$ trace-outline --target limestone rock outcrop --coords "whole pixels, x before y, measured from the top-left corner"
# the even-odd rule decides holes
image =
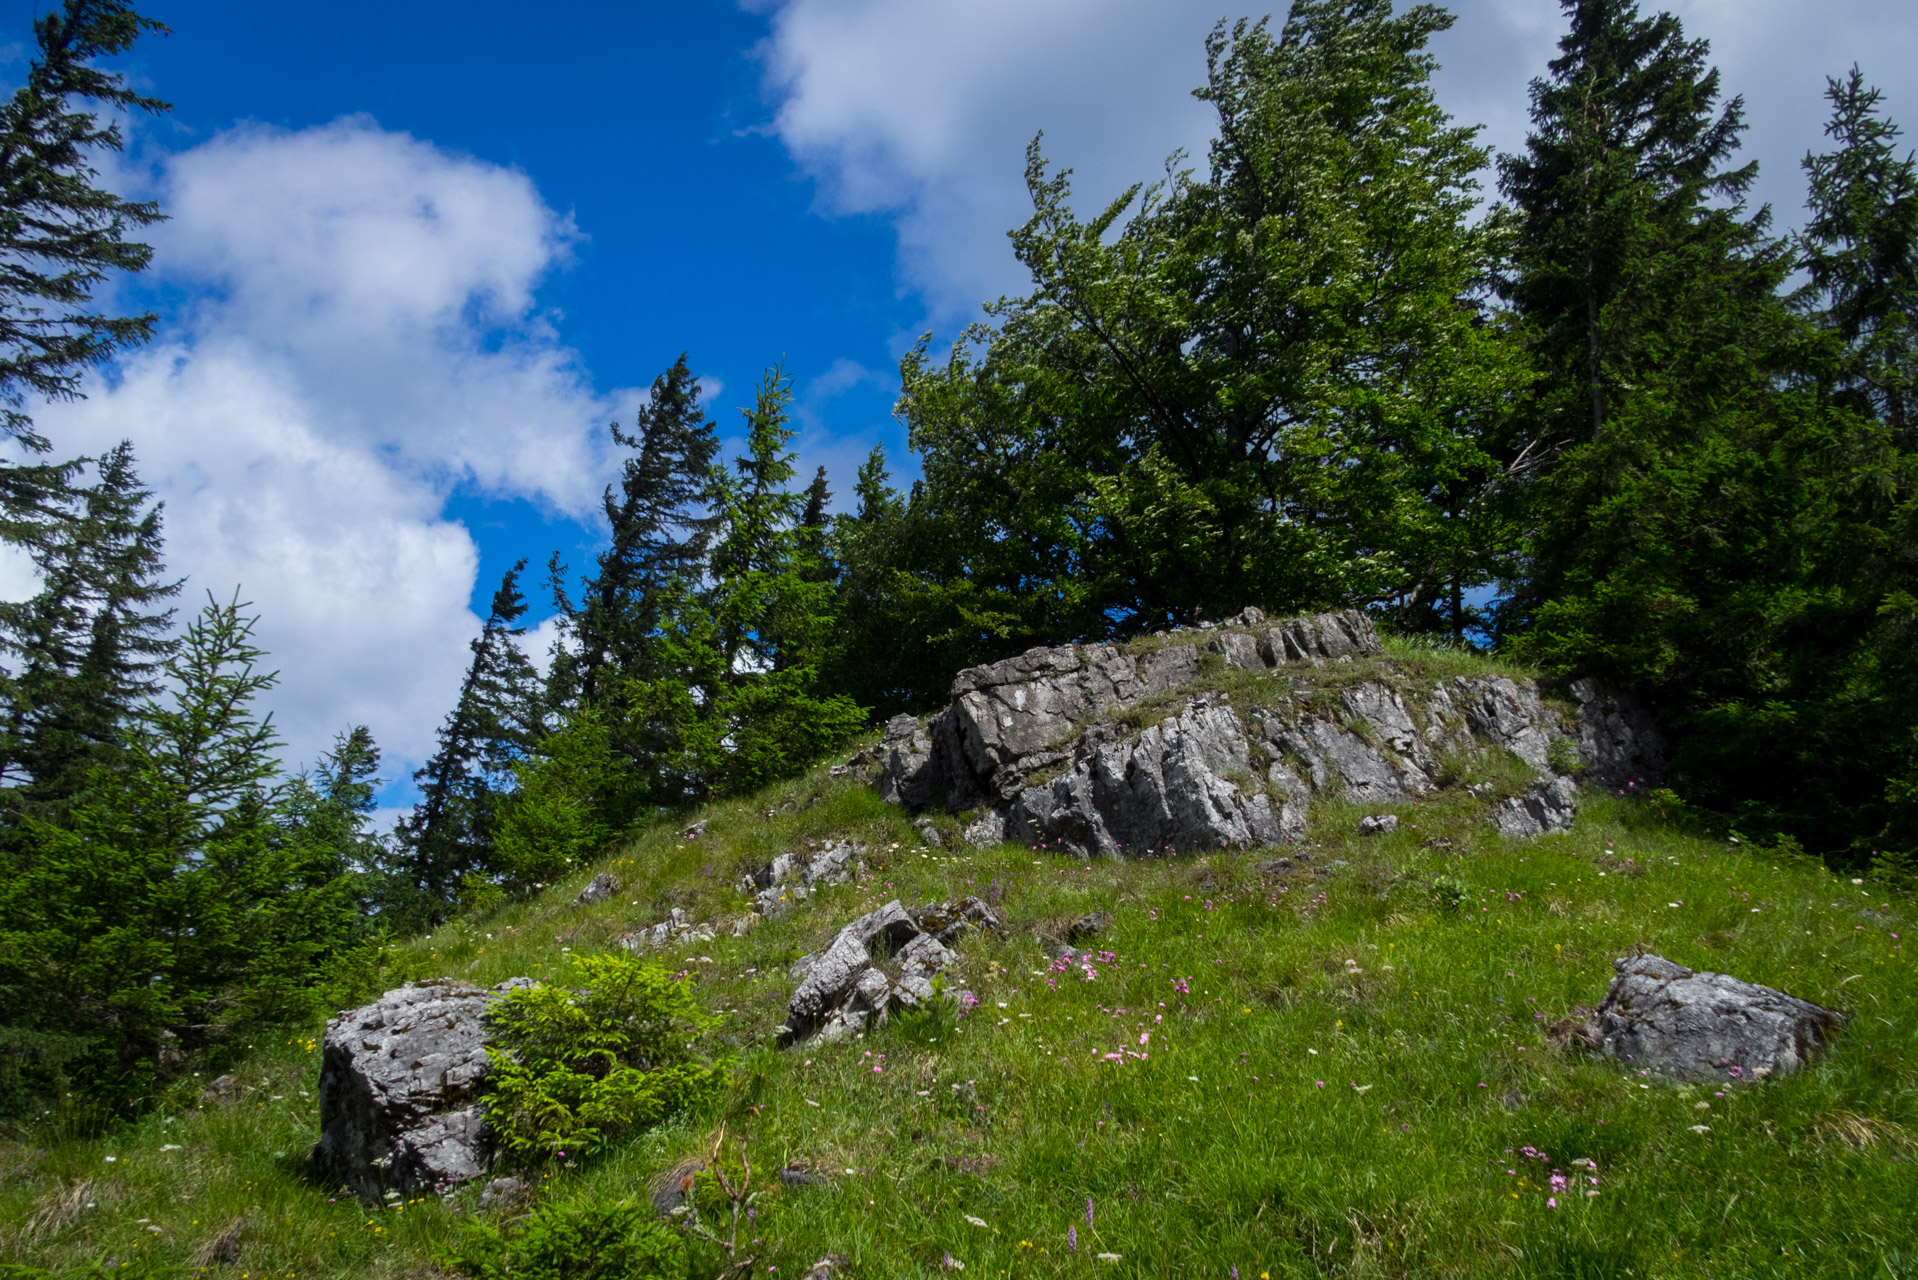
[[[856,842],[838,841],[812,853],[782,853],[765,866],[741,879],[740,891],[754,898],[753,910],[767,917],[782,915],[796,903],[805,900],[821,886],[851,883],[859,873],[864,846]]]
[[[932,980],[958,961],[953,945],[974,929],[1002,930],[1003,924],[989,905],[974,896],[953,902],[926,904],[908,911],[897,899],[845,925],[824,949],[801,958],[791,969],[799,984],[791,998],[782,1038],[786,1044],[809,1039],[828,1043],[851,1038],[884,1021],[893,1007],[914,1008],[935,997]]]
[[[1652,954],[1615,960],[1616,976],[1586,1031],[1604,1056],[1677,1078],[1745,1079],[1794,1073],[1822,1049],[1846,1019],[1841,1013],[1770,988],[1751,984],[1721,973],[1698,972]]]
[[[435,1192],[482,1175],[490,1165],[494,1148],[478,1100],[478,1088],[487,1070],[485,1013],[499,993],[533,984],[520,977],[489,990],[448,979],[410,983],[329,1021],[325,1034],[319,1093],[321,1135],[312,1155],[317,1171],[366,1197],[377,1197],[384,1191]]]
[[[1574,687],[1577,714],[1570,718],[1543,700],[1532,681],[1504,676],[1457,676],[1424,688],[1383,656],[1385,650],[1365,613],[1350,610],[1275,621],[1250,608],[1226,622],[1155,635],[1128,647],[1106,644],[1040,649],[958,673],[948,708],[924,722],[903,714],[889,723],[879,749],[877,787],[885,800],[915,808],[938,805],[955,812],[981,810],[964,833],[975,844],[1009,840],[1090,854],[1139,855],[1198,849],[1262,847],[1302,839],[1312,799],[1327,794],[1367,805],[1409,804],[1434,791],[1450,753],[1507,750],[1537,775],[1536,785],[1499,803],[1490,820],[1515,839],[1566,829],[1577,813],[1573,782],[1560,774],[1570,750],[1605,784],[1625,773],[1650,780],[1662,766],[1663,746],[1648,716],[1630,699],[1585,681]],[[1269,687],[1200,677],[1202,661],[1272,676]]]

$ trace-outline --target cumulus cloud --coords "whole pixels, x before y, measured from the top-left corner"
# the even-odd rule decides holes
[[[528,498],[561,515],[588,512],[607,476],[602,423],[628,412],[630,396],[602,397],[535,307],[540,279],[563,263],[577,233],[522,174],[352,119],[298,132],[243,126],[163,161],[157,192],[172,219],[156,230],[154,275],[181,299],[157,343],[122,361],[117,379],[80,403],[45,408],[40,423],[63,449],[97,451],[124,437],[134,441],[143,477],[165,502],[169,564],[188,578],[186,608],[237,589],[262,615],[260,635],[284,679],[270,701],[295,761],[311,761],[342,728],[368,723],[396,775],[423,759],[456,692],[479,621],[468,607],[479,558],[468,531],[442,514],[453,489]]]
[[[768,0],[771,31],[761,50],[776,134],[817,184],[823,212],[888,215],[899,232],[901,281],[923,294],[934,313],[951,319],[991,296],[1028,287],[1003,238],[1030,211],[1022,181],[1024,143],[1042,129],[1050,158],[1073,168],[1081,204],[1102,204],[1134,182],[1160,177],[1165,155],[1183,146],[1202,164],[1213,118],[1189,93],[1204,80],[1203,37],[1226,10],[1205,0],[936,0],[906,5],[884,0]],[[1810,6],[1797,0],[1674,0],[1690,35],[1710,39],[1728,91],[1748,97],[1751,147],[1765,174],[1756,196],[1775,203],[1782,223],[1796,221],[1804,192],[1797,164],[1807,149],[1821,146],[1823,76],[1840,74],[1854,59],[1887,91],[1890,108],[1918,130],[1918,14],[1896,0],[1854,0]],[[1564,21],[1555,0],[1460,0],[1456,27],[1436,40],[1441,98],[1459,118],[1486,126],[1486,142],[1507,151],[1523,144],[1529,84],[1552,55]]]

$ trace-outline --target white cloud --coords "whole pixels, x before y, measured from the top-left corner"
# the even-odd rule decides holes
[[[773,129],[818,186],[824,212],[889,215],[900,236],[900,275],[944,319],[968,312],[982,298],[1029,287],[1003,236],[1030,212],[1022,181],[1024,145],[1043,128],[1050,159],[1076,169],[1075,190],[1083,208],[1104,203],[1133,182],[1158,179],[1167,153],[1184,146],[1202,166],[1213,117],[1189,92],[1204,80],[1203,36],[1227,10],[1206,0],[775,0],[761,56],[775,109]],[[1821,146],[1823,76],[1841,74],[1855,59],[1887,92],[1890,110],[1918,132],[1918,10],[1896,0],[1676,0],[1689,36],[1709,38],[1729,94],[1745,94],[1752,128],[1746,140],[1764,169],[1757,199],[1773,201],[1784,224],[1797,220],[1804,192],[1797,162],[1808,148]],[[1441,99],[1462,120],[1487,125],[1486,141],[1504,150],[1523,145],[1530,83],[1553,54],[1565,21],[1555,0],[1460,0],[1456,27],[1436,39]]]
[[[368,723],[387,756],[386,775],[400,778],[431,751],[434,731],[454,698],[479,621],[468,608],[479,557],[468,531],[442,514],[454,487],[529,498],[561,514],[588,512],[607,477],[602,423],[627,413],[632,396],[602,397],[535,308],[534,291],[577,236],[523,175],[354,119],[299,132],[243,126],[164,161],[158,193],[172,220],[156,229],[155,276],[187,297],[154,345],[122,361],[118,379],[76,404],[44,408],[39,422],[62,449],[95,451],[130,436],[145,480],[166,503],[168,563],[189,578],[185,609],[238,588],[262,616],[260,635],[283,679],[270,701],[294,761],[310,761],[350,724]]]
[[[884,0],[789,0],[772,12],[770,36],[761,50],[769,88],[779,98],[774,131],[819,184],[824,209],[837,213],[887,213],[896,219],[904,276],[942,314],[969,311],[985,297],[1022,288],[1025,276],[1012,260],[1004,235],[1029,209],[1023,187],[1024,145],[1042,129],[1050,156],[1075,168],[1081,195],[1100,201],[1160,171],[1164,157],[1175,148],[1203,143],[1210,113],[1188,93],[1203,77],[1203,36],[1219,15],[1213,4],[1162,0],[953,0],[908,4]]]

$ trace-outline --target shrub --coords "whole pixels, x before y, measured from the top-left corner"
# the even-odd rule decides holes
[[[697,1057],[696,1042],[718,1022],[699,1007],[687,982],[672,978],[658,962],[620,954],[574,957],[583,990],[545,985],[511,992],[493,1006],[490,1088],[482,1103],[508,1159],[521,1163],[589,1153],[617,1134],[653,1123],[713,1096],[723,1084],[723,1065]]]
[[[457,1243],[442,1254],[441,1263],[477,1280],[643,1280],[655,1277],[683,1277],[687,1270],[686,1246],[674,1233],[654,1219],[647,1207],[622,1202],[613,1206],[579,1202],[544,1206],[507,1231],[483,1222],[470,1222]]]

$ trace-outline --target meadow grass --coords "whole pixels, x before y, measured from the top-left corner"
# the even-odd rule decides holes
[[[683,906],[695,920],[740,913],[739,874],[802,842],[852,837],[866,844],[863,875],[749,931],[663,952],[724,1021],[737,1063],[724,1101],[537,1177],[548,1197],[638,1198],[724,1133],[764,1188],[751,1229],[756,1275],[795,1277],[828,1251],[849,1258],[851,1275],[1174,1276],[1746,1277],[1918,1276],[1918,1006],[1901,936],[1912,924],[1911,901],[1883,884],[1697,831],[1636,801],[1587,793],[1573,833],[1515,845],[1488,826],[1486,803],[1456,788],[1401,807],[1395,835],[1353,835],[1359,808],[1315,801],[1311,839],[1292,849],[1119,862],[1011,846],[966,850],[943,815],[944,847],[924,847],[906,814],[825,771],[713,809],[701,840],[662,823],[538,899],[459,921],[397,950],[394,975],[563,980],[568,960]],[[261,1037],[237,1075],[246,1093],[225,1105],[183,1091],[173,1104],[98,1138],[29,1133],[0,1146],[0,1258],[56,1269],[102,1258],[168,1273],[243,1219],[235,1277],[429,1277],[436,1249],[475,1214],[477,1189],[371,1210],[307,1175],[303,1157],[316,1135],[317,1025]],[[1615,958],[1643,949],[1845,1009],[1851,1021],[1817,1065],[1788,1080],[1675,1084],[1588,1055],[1564,1031],[1603,996]],[[792,963],[865,909],[969,894],[990,898],[1009,928],[961,942],[961,980],[981,1001],[971,1013],[908,1016],[848,1045],[777,1048]],[[1113,916],[1089,966],[1055,967],[1042,941],[1094,908]],[[620,874],[622,893],[585,910],[570,900],[594,870]],[[787,1167],[811,1174],[806,1186],[775,1179]],[[1260,874],[1277,852],[1294,866]]]

